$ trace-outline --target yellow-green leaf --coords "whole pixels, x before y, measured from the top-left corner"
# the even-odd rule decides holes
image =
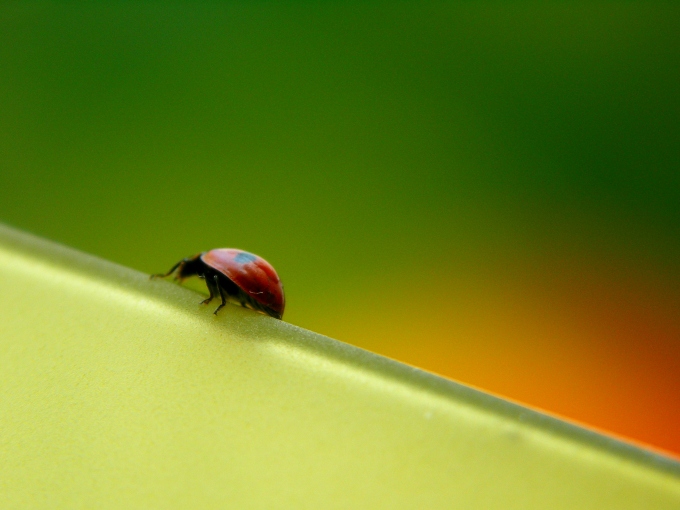
[[[195,292],[36,238],[0,226],[0,508],[372,508],[673,509],[680,508],[680,468],[677,462],[540,414],[458,384],[245,309],[229,305],[216,317]]]

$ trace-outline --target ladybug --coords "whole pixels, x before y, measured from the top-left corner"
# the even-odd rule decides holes
[[[165,274],[153,274],[150,278],[163,278],[175,273],[175,280],[181,281],[188,277],[197,276],[205,280],[210,296],[201,303],[207,305],[217,296],[221,297],[221,303],[214,312],[215,315],[226,303],[228,297],[240,302],[243,307],[248,307],[278,319],[282,318],[285,305],[283,286],[274,268],[265,260],[258,256],[239,249],[221,248],[215,249],[182,259]]]

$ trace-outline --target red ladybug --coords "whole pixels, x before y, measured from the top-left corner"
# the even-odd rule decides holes
[[[285,305],[283,286],[275,270],[267,261],[256,255],[237,249],[222,249],[210,250],[181,260],[166,273],[151,275],[152,279],[158,277],[167,277],[176,271],[175,279],[181,281],[190,276],[197,276],[205,280],[211,295],[201,303],[207,305],[215,297],[220,296],[222,301],[214,313],[216,314],[226,303],[228,297],[235,299],[243,305],[278,319],[282,318]]]

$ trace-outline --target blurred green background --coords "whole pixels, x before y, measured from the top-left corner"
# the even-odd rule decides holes
[[[680,6],[671,2],[518,3],[510,7],[498,2],[97,2],[93,3],[1,2],[0,7],[0,221],[149,273],[165,270],[181,257],[216,247],[237,247],[260,254],[276,267],[285,284],[289,322],[587,424],[680,454],[680,78]]]

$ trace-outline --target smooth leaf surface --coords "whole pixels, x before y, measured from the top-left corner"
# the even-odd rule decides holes
[[[0,226],[0,507],[5,508],[593,508],[678,508],[680,504],[680,467],[674,461],[610,439],[407,366],[250,311],[228,305],[217,318],[196,293],[164,281],[148,281],[148,276]]]

